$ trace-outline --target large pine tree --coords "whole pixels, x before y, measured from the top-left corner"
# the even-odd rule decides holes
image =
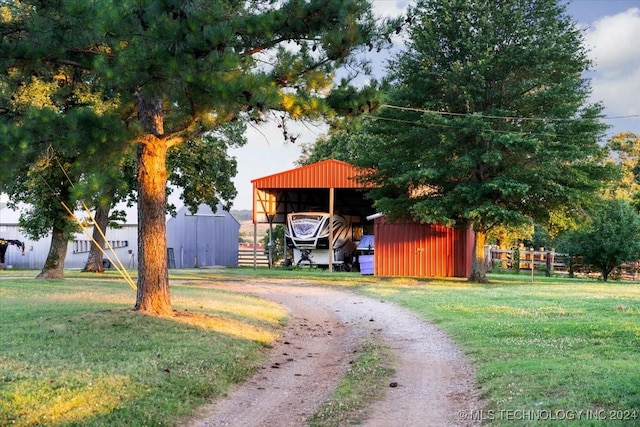
[[[138,165],[137,172],[139,238],[138,291],[135,308],[145,312],[163,315],[172,315],[168,280],[165,217],[166,210],[167,154],[170,148],[194,139],[230,120],[261,121],[268,110],[277,109],[294,119],[306,116],[318,116],[359,109],[358,100],[333,95],[333,72],[350,59],[357,48],[377,48],[384,31],[375,23],[367,0],[246,0],[142,0],[136,1],[27,0],[4,5],[0,25],[0,74],[8,86],[19,86],[20,80],[39,73],[40,68],[63,68],[70,73],[52,73],[52,79],[81,74],[93,90],[118,103],[121,122],[118,134],[128,131],[137,150]],[[9,126],[20,127],[24,122],[8,117]]]
[[[590,86],[582,73],[590,67],[580,32],[557,0],[508,0],[486,1],[449,0],[419,0],[410,11],[411,22],[407,49],[393,60],[388,68],[393,84],[382,110],[355,138],[362,148],[355,161],[378,171],[369,178],[379,186],[371,192],[377,208],[393,217],[409,216],[419,222],[438,222],[465,227],[472,226],[475,232],[475,253],[472,280],[487,281],[483,254],[486,232],[496,225],[515,225],[533,221],[546,222],[551,211],[577,212],[589,202],[611,170],[601,162],[607,154],[599,144],[605,128],[601,121],[601,105],[589,104]]]

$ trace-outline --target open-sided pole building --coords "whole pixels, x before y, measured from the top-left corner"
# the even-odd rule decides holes
[[[384,276],[453,277],[470,277],[474,233],[469,229],[458,229],[435,224],[420,224],[410,221],[402,223],[387,223],[383,215],[375,215],[372,201],[365,198],[366,186],[357,180],[359,169],[347,163],[335,160],[326,160],[253,180],[253,218],[254,226],[259,223],[285,224],[289,213],[310,212],[328,212],[332,219],[334,214],[359,217],[363,229],[369,234],[375,234],[374,274]],[[328,268],[333,268],[333,251],[329,250]],[[329,221],[330,225],[330,238],[333,234],[333,221]],[[373,219],[367,222],[367,215]]]
[[[366,217],[374,213],[372,202],[364,197],[365,186],[357,181],[358,169],[354,166],[341,161],[330,159],[253,180],[253,218],[254,226],[259,223],[278,224],[286,224],[287,214],[301,212],[328,212],[331,219],[335,213],[360,217],[364,223]],[[333,241],[333,222],[329,221],[329,241]],[[333,259],[329,259],[329,269],[333,268]],[[333,251],[329,250],[329,256],[333,258]]]

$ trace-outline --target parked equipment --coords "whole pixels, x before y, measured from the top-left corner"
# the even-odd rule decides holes
[[[4,239],[0,238],[0,264],[4,264],[5,262],[5,256],[7,249],[9,245],[14,245],[21,249],[22,255],[24,255],[25,247],[24,243],[20,241],[16,240],[12,240]]]
[[[333,215],[332,219],[333,229],[333,243],[329,244],[330,226],[330,214],[321,212],[305,212],[303,213],[291,213],[287,215],[287,222],[285,230],[285,238],[287,246],[293,250],[293,263],[297,265],[307,265],[328,266],[330,262],[329,252],[333,249],[333,263],[346,270],[350,269],[352,257],[358,242],[354,242],[354,227],[361,222],[359,217],[344,215]]]

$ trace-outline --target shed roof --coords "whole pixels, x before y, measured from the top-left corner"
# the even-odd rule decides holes
[[[330,159],[252,180],[253,188],[253,223],[271,222],[276,223],[285,223],[287,213],[308,211],[323,212],[330,212],[330,193],[334,192],[336,208],[342,212],[365,217],[373,212],[372,201],[364,199],[364,192],[370,185],[358,181],[357,177],[363,174],[363,169],[339,160]]]
[[[305,188],[365,188],[368,186],[355,179],[358,175],[362,174],[362,169],[345,162],[333,159],[329,159],[289,170],[268,176],[252,180],[254,189]]]

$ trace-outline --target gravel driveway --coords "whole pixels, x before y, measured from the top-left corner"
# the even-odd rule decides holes
[[[471,411],[480,409],[472,368],[465,356],[442,331],[395,304],[332,288],[316,286],[292,286],[281,280],[271,282],[258,280],[251,284],[215,285],[215,287],[238,292],[247,292],[282,304],[289,312],[291,319],[284,334],[274,346],[268,362],[256,375],[234,389],[228,397],[213,402],[185,424],[189,426],[294,427],[305,426],[307,417],[316,411],[330,397],[338,382],[344,375],[362,341],[374,339],[393,349],[395,360],[395,374],[389,381],[397,383],[397,387],[388,387],[384,400],[374,402],[359,425],[387,427],[402,426],[465,426],[478,424],[467,419]]]

